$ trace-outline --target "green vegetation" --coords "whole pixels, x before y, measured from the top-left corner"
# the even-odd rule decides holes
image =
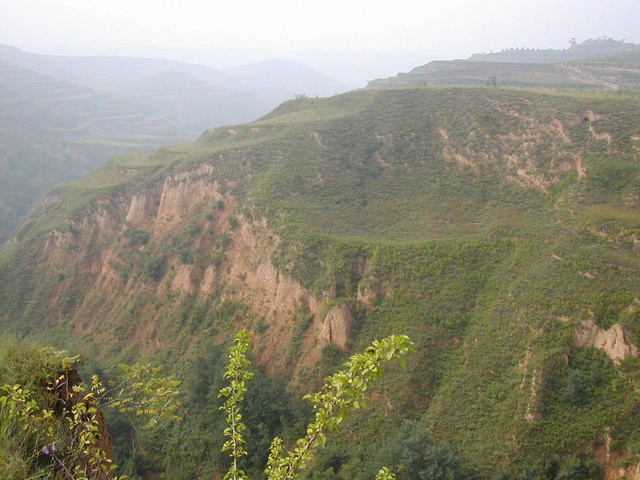
[[[343,370],[327,378],[320,392],[304,397],[312,403],[315,413],[315,420],[306,427],[306,435],[295,442],[296,447],[286,454],[282,439],[277,437],[271,442],[269,457],[265,471],[268,480],[292,480],[299,477],[300,472],[306,469],[309,459],[316,448],[326,442],[326,432],[337,428],[352,410],[360,408],[363,404],[365,393],[371,382],[381,375],[381,362],[404,356],[412,350],[412,342],[405,336],[392,336],[372,343],[363,353],[354,355],[345,364]],[[244,355],[250,345],[250,333],[241,330],[234,338],[234,344],[229,353],[229,363],[225,370],[224,377],[230,381],[230,385],[221,389],[220,396],[227,399],[221,408],[227,413],[226,419],[228,426],[224,433],[229,439],[222,447],[222,451],[229,451],[233,462],[223,479],[238,480],[249,478],[237,464],[247,453],[243,446],[245,442],[243,436],[246,427],[242,421],[240,406],[247,388],[245,383],[253,377],[247,369],[250,363]],[[384,467],[377,474],[376,479],[391,479],[396,478]]]
[[[160,369],[140,364],[130,366],[122,365],[123,373],[122,377],[106,385],[94,374],[89,385],[82,382],[76,369],[77,357],[65,357],[63,352],[56,352],[49,348],[32,347],[6,339],[1,339],[5,350],[0,361],[0,427],[0,472],[3,478],[33,478],[85,480],[96,478],[110,478],[122,480],[128,477],[113,475],[116,468],[108,453],[112,448],[101,410],[108,407],[123,413],[130,412],[150,418],[146,426],[156,425],[159,417],[179,419],[174,412],[181,405],[176,401],[178,381],[157,375]]]
[[[124,377],[108,386],[103,384],[97,375],[93,375],[90,386],[81,383],[75,368],[77,357],[71,358],[47,348],[29,347],[3,338],[7,351],[2,359],[2,380],[15,381],[17,375],[24,382],[0,387],[0,471],[5,478],[70,478],[76,480],[107,478],[123,480],[128,476],[114,476],[115,467],[108,453],[112,446],[104,425],[103,408],[110,407],[121,413],[131,412],[151,417],[147,425],[156,425],[159,416],[181,419],[173,413],[180,405],[175,399],[179,381],[155,376],[159,370],[145,365],[123,366]],[[307,426],[305,436],[296,442],[297,447],[287,454],[280,437],[272,440],[266,471],[269,480],[299,478],[299,471],[304,471],[311,453],[326,441],[326,432],[337,428],[351,410],[363,407],[364,394],[370,383],[380,375],[381,362],[404,356],[412,350],[408,337],[395,336],[376,341],[362,354],[354,355],[345,365],[345,369],[328,378],[321,392],[305,397],[313,404],[316,420]],[[247,391],[246,382],[254,377],[248,369],[251,363],[245,355],[250,345],[250,333],[241,331],[235,336],[223,377],[231,383],[221,389],[219,396],[226,399],[220,409],[226,412],[227,429],[223,432],[228,438],[221,451],[230,451],[232,462],[224,478],[236,480],[249,478],[238,464],[248,452],[244,449],[246,425],[242,421],[240,406]],[[375,478],[389,480],[396,478],[387,469],[381,469]],[[32,391],[23,384],[36,384],[36,391]]]
[[[126,98],[94,91],[90,88],[51,78],[0,60],[0,77],[3,87],[0,93],[0,108],[1,112],[0,137],[4,146],[3,160],[0,164],[0,242],[7,240],[12,231],[44,194],[57,184],[85,176],[116,154],[128,151],[147,151],[165,144],[188,138],[186,134],[168,126],[166,116],[151,116],[145,107]]]
[[[0,160],[0,242],[4,242],[49,189],[60,183],[83,177],[117,153],[129,151],[150,151],[167,144],[194,139],[206,128],[256,119],[302,88],[311,94],[331,94],[345,88],[338,83],[292,62],[268,62],[236,68],[222,73],[205,66],[158,59],[117,57],[71,57],[30,54],[8,46],[0,45],[0,140],[3,146],[3,156]]]
[[[444,478],[577,478],[597,472],[594,450],[606,447],[630,467],[638,456],[638,358],[609,356],[578,335],[584,329],[621,329],[627,351],[640,344],[640,221],[640,97],[633,91],[607,91],[437,87],[363,90],[325,99],[296,98],[255,123],[206,131],[196,143],[170,146],[152,154],[117,157],[89,178],[57,191],[57,198],[41,207],[19,234],[19,241],[0,250],[0,325],[7,330],[85,349],[107,364],[144,357],[166,365],[184,381],[186,396],[181,425],[164,425],[138,436],[120,424],[120,445],[142,442],[145,451],[124,460],[138,473],[181,479],[212,476],[229,470],[229,459],[221,453],[223,416],[217,416],[225,347],[233,331],[250,328],[256,337],[254,384],[245,394],[246,475],[259,477],[271,437],[280,436],[288,446],[303,434],[310,413],[294,400],[303,387],[320,387],[325,376],[354,350],[364,350],[374,339],[402,333],[411,336],[417,351],[402,369],[394,367],[372,387],[368,412],[353,411],[331,443],[317,450],[305,478],[321,480],[371,479],[384,466],[420,469],[423,461]],[[405,444],[418,458],[379,463],[381,452],[389,445]],[[134,195],[145,207],[128,217]],[[349,323],[343,344],[331,336]]]

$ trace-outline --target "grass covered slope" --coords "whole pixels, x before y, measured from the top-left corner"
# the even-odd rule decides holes
[[[331,478],[372,478],[386,445],[416,428],[435,436],[439,458],[454,458],[460,478],[491,478],[497,470],[561,477],[559,472],[599,465],[608,472],[635,464],[640,431],[634,419],[638,409],[636,346],[640,344],[640,97],[634,92],[544,91],[484,88],[360,90],[327,99],[300,98],[287,102],[257,122],[206,131],[196,143],[167,146],[154,153],[118,156],[88,178],[53,193],[18,236],[18,242],[0,251],[0,321],[5,329],[62,341],[72,331],[76,342],[92,346],[108,361],[142,355],[162,360],[186,376],[195,392],[185,404],[192,416],[194,428],[148,438],[148,462],[174,479],[192,476],[213,474],[220,467],[202,461],[204,444],[215,450],[216,440],[203,429],[204,412],[215,411],[215,400],[207,393],[214,382],[201,372],[213,347],[227,341],[235,330],[246,326],[255,332],[256,358],[269,372],[283,375],[294,389],[316,384],[352,349],[363,348],[375,337],[408,333],[419,350],[405,369],[398,368],[372,393],[372,413],[351,418],[336,446],[318,455],[316,472]],[[403,431],[402,418],[418,422]],[[193,444],[193,453],[177,447]]]

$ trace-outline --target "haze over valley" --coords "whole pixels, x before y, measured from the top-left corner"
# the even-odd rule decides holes
[[[298,94],[325,96],[343,91],[347,88],[338,82],[293,62],[274,59],[218,71],[205,66],[167,60],[126,57],[70,57],[31,54],[8,46],[0,46],[0,83],[3,87],[0,132],[4,158],[0,189],[0,239],[6,240],[10,232],[31,208],[33,202],[56,183],[84,176],[116,153],[128,151],[147,151],[166,144],[195,139],[207,128],[257,119],[282,102]]]
[[[216,4],[187,0],[180,4],[112,1],[106,4],[29,0],[16,4],[0,1],[0,295],[0,478],[60,480],[245,480],[640,480],[640,44],[637,2],[447,2],[266,2]]]

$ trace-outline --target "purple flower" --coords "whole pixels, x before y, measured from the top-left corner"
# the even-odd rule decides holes
[[[52,443],[51,445],[43,447],[41,450],[41,453],[45,455],[49,455],[57,451],[57,447],[55,443]]]

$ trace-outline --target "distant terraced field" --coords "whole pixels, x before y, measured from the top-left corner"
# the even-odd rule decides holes
[[[0,44],[0,242],[4,241],[41,194],[58,182],[77,178],[96,168],[112,155],[124,151],[151,150],[165,144],[193,140],[208,128],[254,120],[268,112],[282,101],[304,92],[310,95],[332,94],[344,88],[335,81],[292,62],[271,61],[242,67],[237,71],[221,72],[206,66],[162,59],[118,57],[71,57],[33,54]]]
[[[165,116],[156,114],[143,104],[112,94],[97,92],[87,87],[56,79],[0,61],[0,241],[6,237],[19,219],[28,212],[35,199],[55,183],[84,175],[116,153],[133,150],[150,150],[163,144],[176,142],[185,138],[184,133],[173,127]]]
[[[424,86],[453,85],[483,85],[494,80],[497,86],[599,89],[640,89],[640,51],[552,63],[461,60],[445,61],[436,61],[415,68],[407,73],[401,73],[394,77],[375,80],[368,84],[373,88],[406,87],[419,85]]]

